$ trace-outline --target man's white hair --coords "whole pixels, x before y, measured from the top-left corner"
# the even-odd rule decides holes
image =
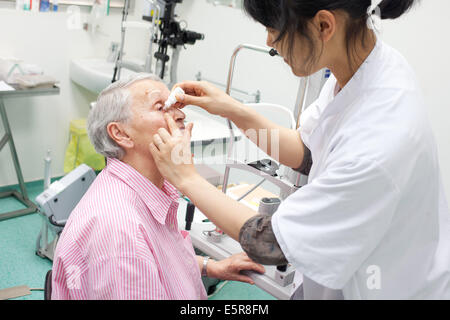
[[[132,98],[129,87],[138,81],[147,80],[162,82],[162,80],[156,75],[144,73],[140,73],[118,81],[112,84],[102,91],[98,97],[95,107],[90,112],[87,121],[87,129],[89,138],[96,151],[106,157],[111,158],[122,159],[126,152],[109,136],[107,130],[107,125],[112,122],[120,122],[125,123],[130,119],[132,114],[130,108],[132,104]]]

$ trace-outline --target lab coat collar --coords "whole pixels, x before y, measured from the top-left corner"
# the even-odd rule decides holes
[[[337,80],[333,74],[329,78],[322,89],[318,99],[303,112],[301,120],[300,132],[304,143],[311,151],[316,150],[312,155],[313,161],[317,161],[317,146],[321,144],[322,139],[325,133],[320,131],[321,124],[325,123],[330,117],[344,113],[346,109],[350,108],[358,98],[365,94],[379,71],[380,65],[380,59],[383,43],[378,40],[373,50],[344,88],[342,88],[336,95]],[[312,177],[313,170],[310,175]]]
[[[379,67],[378,62],[381,55],[383,45],[382,41],[377,40],[375,47],[344,88],[342,88],[335,97],[334,95],[337,83],[336,79],[333,74],[329,80],[333,85],[330,89],[331,91],[325,92],[325,96],[320,98],[318,103],[325,104],[320,107],[323,111],[321,117],[321,121],[328,117],[340,112],[352,105],[353,102],[359,97],[364,94],[363,92],[367,90],[370,84],[376,76]],[[330,102],[330,92],[334,97]]]
[[[300,130],[302,137],[303,141],[308,148],[311,149],[311,145],[310,138],[318,126],[325,109],[330,103],[334,98],[334,89],[336,85],[336,79],[332,74],[323,87],[317,100],[312,103],[302,114],[300,121]]]
[[[167,216],[171,207],[177,209],[179,196],[178,191],[168,181],[164,181],[163,189],[160,189],[130,165],[116,159],[108,158],[106,171],[107,170],[134,190],[138,196],[146,205],[155,219],[163,226],[166,222]]]

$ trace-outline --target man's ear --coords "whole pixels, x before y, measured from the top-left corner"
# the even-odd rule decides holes
[[[134,142],[127,132],[126,127],[124,124],[116,122],[112,122],[107,125],[107,130],[108,134],[112,140],[116,142],[119,146],[125,149],[130,149],[134,147]]]

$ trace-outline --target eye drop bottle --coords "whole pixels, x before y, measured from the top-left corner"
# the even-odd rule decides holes
[[[169,109],[172,106],[177,102],[177,100],[176,96],[179,95],[185,94],[184,90],[182,88],[178,87],[170,94],[170,95],[168,99],[165,104],[164,109],[165,110]]]

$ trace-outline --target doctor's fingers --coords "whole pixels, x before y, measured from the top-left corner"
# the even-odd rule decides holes
[[[169,134],[173,136],[171,137],[179,137],[183,136],[183,135],[180,129],[175,121],[170,115],[166,114],[164,116],[169,129]],[[158,130],[165,131],[165,129],[163,128],[161,128]]]
[[[188,105],[192,105],[200,107],[206,110],[207,110],[207,106],[210,104],[211,100],[212,99],[207,96],[199,96],[190,95],[186,93],[185,95],[180,95],[175,98],[177,98],[177,102],[174,106],[174,107],[179,109],[183,108]]]
[[[212,90],[214,87],[213,85],[205,81],[187,81],[176,84],[173,89],[173,90],[177,87],[179,87],[183,89],[183,90],[187,95],[199,97],[210,95]]]
[[[161,158],[160,155],[160,151],[153,142],[149,144],[149,149],[151,153],[153,158],[156,162],[157,163],[159,163]]]
[[[164,143],[160,135],[159,134],[155,134],[153,137],[152,141],[155,146],[159,149],[161,145],[165,144]]]
[[[157,132],[157,135],[154,136],[154,140],[155,142],[159,142],[160,139],[162,143],[168,143],[172,137],[171,136],[169,132],[164,128],[159,128]],[[156,137],[157,136],[159,137]]]
[[[164,141],[162,137],[158,134],[155,134],[151,142],[157,149],[159,153],[159,157],[165,157],[168,152],[169,154],[170,150],[172,150],[174,143],[172,143],[170,135],[169,134],[169,138],[166,137],[166,141]]]
[[[179,101],[185,105],[192,105],[200,107],[204,109],[208,106],[208,101],[209,103],[210,99],[206,97],[199,97],[187,95],[185,95],[183,99]]]
[[[189,81],[187,82],[179,83],[173,88],[180,87],[184,90],[185,94],[176,96],[178,103],[183,105],[183,107],[186,105],[195,105],[206,109],[207,106],[212,102],[218,100],[221,95],[225,95],[225,92],[217,88],[213,85],[207,82],[203,81]]]

